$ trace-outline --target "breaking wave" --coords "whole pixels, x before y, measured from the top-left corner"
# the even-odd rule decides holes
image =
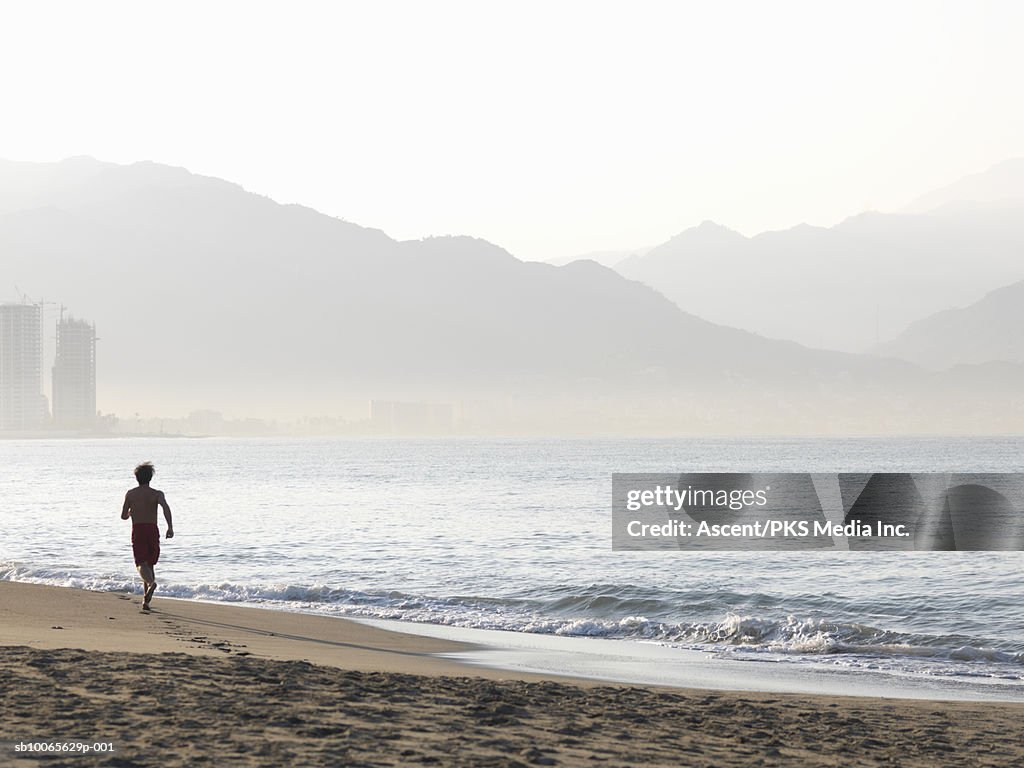
[[[886,659],[909,671],[907,664],[919,663],[913,670],[927,674],[978,675],[1024,680],[1024,649],[993,641],[959,635],[935,635],[888,630],[860,623],[793,616],[769,617],[727,613],[718,620],[692,622],[649,619],[633,609],[648,608],[655,614],[665,612],[664,600],[655,596],[609,595],[605,588],[600,595],[554,594],[499,598],[465,596],[435,597],[392,591],[362,591],[321,585],[170,584],[160,585],[160,593],[168,597],[254,605],[355,618],[386,619],[472,628],[569,636],[657,642],[740,658],[750,657],[827,659],[850,666],[882,669],[894,667]],[[0,580],[47,584],[103,591],[139,592],[139,582],[133,579],[0,563]]]

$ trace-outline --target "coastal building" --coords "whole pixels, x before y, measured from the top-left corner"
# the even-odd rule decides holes
[[[21,303],[0,303],[0,430],[32,430],[41,428],[47,420],[48,410],[46,399],[42,392],[42,308],[41,304]]]
[[[60,428],[79,429],[95,427],[97,417],[96,400],[96,341],[95,326],[83,320],[62,316],[57,325],[56,353],[52,379],[54,425]]]

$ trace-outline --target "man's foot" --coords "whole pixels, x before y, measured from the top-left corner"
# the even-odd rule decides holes
[[[150,612],[151,610],[150,606],[148,602],[144,602],[141,610],[144,612]]]

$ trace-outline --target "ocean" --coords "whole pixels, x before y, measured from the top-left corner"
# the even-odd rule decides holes
[[[659,644],[663,653],[700,651],[727,670],[730,662],[755,660],[950,681],[996,681],[1015,696],[1024,694],[1024,552],[624,552],[611,550],[611,476],[613,472],[937,472],[1024,472],[1024,438],[676,439],[132,439],[0,441],[0,579],[119,591],[141,591],[131,556],[129,524],[118,515],[136,463],[151,459],[158,469],[152,485],[165,491],[174,513],[176,538],[165,542],[157,572],[161,595],[335,615],[508,632]]]

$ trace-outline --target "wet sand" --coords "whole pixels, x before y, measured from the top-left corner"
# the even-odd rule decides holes
[[[184,601],[155,600],[151,616],[139,612],[139,597],[0,582],[0,764],[38,765],[14,752],[12,742],[71,741],[113,743],[115,754],[59,757],[43,764],[90,765],[440,765],[475,766],[556,765],[775,766],[1007,766],[1024,764],[1023,705],[725,692],[604,685],[468,667],[432,655],[464,649],[460,644],[373,628],[338,619]]]

